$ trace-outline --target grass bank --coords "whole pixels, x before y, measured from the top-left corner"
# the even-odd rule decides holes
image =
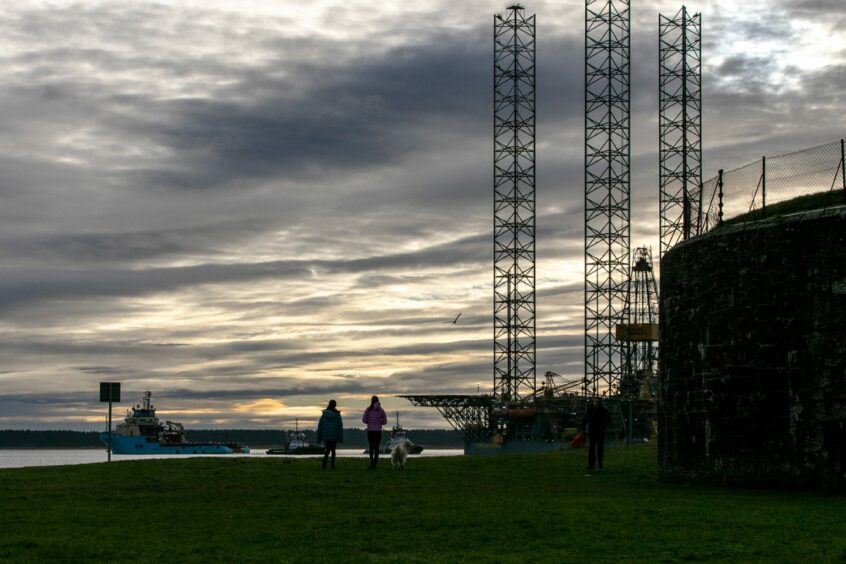
[[[758,209],[725,220],[723,225],[729,225],[772,218],[805,211],[830,208],[846,204],[846,191],[839,189],[799,197],[769,205],[764,210]]]
[[[516,457],[413,459],[404,473],[391,471],[388,463],[374,473],[366,470],[361,459],[341,459],[336,471],[320,471],[315,459],[246,458],[207,458],[137,461],[89,465],[0,470],[0,561],[330,561],[614,561],[622,559],[655,562],[716,560],[821,562],[846,560],[846,497],[792,492],[754,491],[657,483],[653,446],[610,449],[605,472],[586,475],[583,450]]]

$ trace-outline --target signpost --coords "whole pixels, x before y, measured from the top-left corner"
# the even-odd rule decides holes
[[[111,462],[112,443],[111,439],[112,431],[112,402],[120,402],[120,383],[116,382],[100,382],[100,403],[108,402],[108,443],[107,450],[108,456],[107,461]]]

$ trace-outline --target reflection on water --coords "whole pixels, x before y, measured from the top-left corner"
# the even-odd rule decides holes
[[[42,466],[83,464],[105,462],[107,455],[105,450],[95,449],[0,449],[0,468],[12,468]],[[213,457],[284,458],[284,455],[266,455],[263,448],[248,454],[210,455],[112,455],[112,461],[145,460],[160,458],[168,459],[179,458]],[[427,449],[421,454],[416,456],[424,457],[455,456],[463,455],[463,451],[459,449]],[[337,449],[337,457],[366,458],[362,448],[355,449]],[[311,455],[309,456],[293,456],[290,458],[317,458],[323,455]],[[387,459],[390,455],[381,455]]]

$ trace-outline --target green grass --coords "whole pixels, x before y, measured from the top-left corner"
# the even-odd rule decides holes
[[[794,492],[729,489],[657,483],[654,447],[610,448],[604,472],[586,475],[584,450],[521,456],[412,459],[406,472],[392,472],[387,462],[376,472],[368,472],[362,459],[340,459],[336,471],[320,471],[316,459],[255,458],[198,458],[0,470],[0,561],[64,562],[97,560],[113,562],[302,561],[465,561],[604,562],[624,560],[658,562],[699,561],[846,561],[846,497]]]
[[[838,206],[846,204],[846,191],[838,189],[795,198],[767,206],[765,210],[759,209],[725,220],[723,225],[728,225],[760,220],[801,212]]]

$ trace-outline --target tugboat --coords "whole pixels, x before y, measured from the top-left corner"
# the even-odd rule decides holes
[[[266,454],[271,455],[312,455],[324,453],[324,448],[319,445],[311,445],[308,441],[304,432],[298,430],[298,418],[296,421],[296,427],[294,431],[288,431],[288,442],[284,447],[267,449]]]
[[[407,440],[412,445],[409,454],[419,454],[424,450],[423,446],[415,444],[407,437],[405,432],[399,422],[399,412],[396,412],[396,425],[393,426],[390,437],[385,447],[379,451],[383,454],[390,454],[395,446]],[[366,449],[363,454],[369,454]]]
[[[162,424],[156,414],[155,408],[151,402],[151,391],[144,391],[142,403],[129,410],[123,422],[119,423],[111,436],[111,449],[113,454],[134,454],[138,455],[149,454],[248,454],[251,448],[241,443],[229,442],[191,442],[186,440],[184,427],[179,423],[167,420]],[[100,433],[100,439],[108,445],[109,433]]]

